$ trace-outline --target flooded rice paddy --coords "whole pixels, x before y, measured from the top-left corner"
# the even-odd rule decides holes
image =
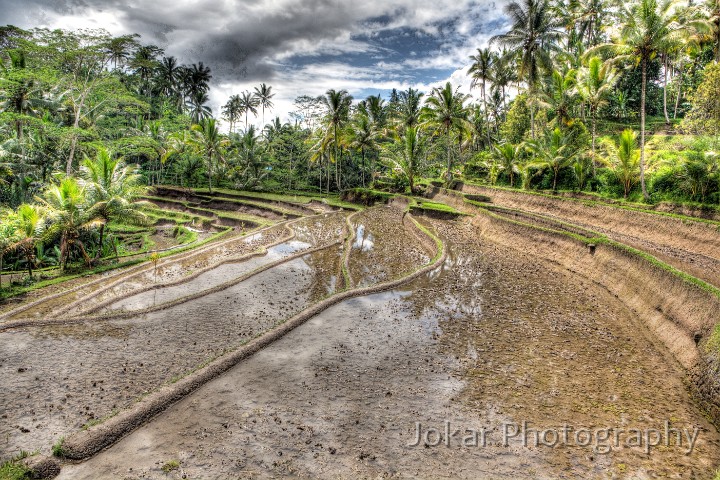
[[[720,435],[698,409],[683,384],[684,375],[629,308],[604,289],[526,252],[501,247],[463,221],[421,220],[444,238],[450,255],[442,266],[396,290],[347,300],[328,309],[193,393],[114,445],[84,463],[64,466],[61,478],[639,478],[710,478],[720,459]],[[301,251],[345,238],[345,214],[305,218],[292,225],[296,237],[269,248],[265,255],[219,265],[185,283],[118,298],[107,311],[135,310],[172,301],[190,294],[206,294],[167,309],[120,320],[97,321],[53,327],[32,327],[0,332],[0,374],[6,387],[0,393],[3,422],[0,427],[1,451],[39,449],[46,453],[58,438],[133,402],[138,397],[259,334],[342,288],[344,261],[353,286],[369,285],[407,274],[430,260],[428,253],[404,225],[400,208],[381,206],[351,216],[353,238],[282,263],[215,292],[213,288]],[[689,440],[654,446],[627,444],[629,430],[660,431],[666,426],[695,434],[691,453],[686,452]],[[620,440],[607,451],[598,451],[598,442],[579,445],[577,431],[608,431]],[[561,432],[571,427],[568,440],[552,446],[533,444],[532,431]],[[484,444],[468,445],[460,434],[444,440],[444,428],[483,433]],[[503,432],[525,425],[529,436],[515,435],[504,445]],[[175,461],[179,467],[166,474],[162,467]]]

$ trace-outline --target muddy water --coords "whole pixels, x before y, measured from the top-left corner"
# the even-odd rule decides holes
[[[683,375],[620,301],[598,287],[527,253],[500,248],[463,222],[432,222],[449,242],[450,257],[443,267],[397,291],[350,300],[331,308],[174,406],[164,414],[84,464],[64,466],[62,478],[167,478],[160,468],[173,459],[181,465],[171,478],[391,478],[584,478],[711,478],[720,458],[720,436],[696,408],[682,384]],[[692,453],[674,443],[644,451],[644,446],[630,446],[621,430],[661,428],[667,419],[676,429],[700,430]],[[485,433],[485,446],[453,436],[448,445],[434,445],[439,436],[434,434],[414,446],[417,426],[443,431],[448,420],[451,428]],[[619,443],[606,452],[602,441],[581,445],[572,434],[580,429],[607,429],[618,432]],[[567,439],[553,447],[533,444],[532,429],[560,431],[565,424],[571,429]],[[527,422],[528,444],[513,436],[504,446],[502,432]]]
[[[128,311],[149,308],[179,298],[201,292],[238,278],[263,266],[290,256],[303,250],[308,249],[311,245],[307,243],[296,241],[290,241],[269,248],[265,255],[248,259],[244,261],[223,264],[211,270],[204,273],[193,279],[178,285],[160,288],[130,296],[113,303],[100,311],[104,313],[112,311]]]
[[[42,327],[2,332],[0,344],[0,405],[3,411],[0,426],[0,458],[16,453],[21,449],[46,451],[60,437],[78,429],[86,422],[110,414],[113,409],[123,407],[145,392],[193,369],[198,365],[250,339],[333,292],[340,270],[341,251],[337,246],[287,262],[257,275],[235,286],[165,310],[125,320],[59,327]]]
[[[354,216],[352,220],[355,236],[351,249],[349,264],[349,273],[354,286],[366,286],[384,281],[395,279],[416,269],[430,260],[417,238],[403,226],[403,209],[392,206],[381,206],[373,208]]]

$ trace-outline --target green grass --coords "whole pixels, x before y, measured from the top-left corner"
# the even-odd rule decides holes
[[[416,203],[410,207],[411,210],[415,209],[438,212],[459,216],[466,215],[453,207],[443,203],[423,201],[416,201]]]
[[[61,437],[52,447],[52,455],[60,458],[64,457],[65,453],[63,446],[65,439],[65,437]]]
[[[180,465],[179,461],[175,460],[171,460],[167,462],[161,467],[162,472],[168,473],[172,471],[180,469]]]
[[[198,236],[197,232],[190,230],[184,226],[180,225],[175,227],[174,233],[174,237],[178,244],[187,244],[196,241]]]
[[[21,461],[31,455],[27,452],[22,451],[17,456],[0,464],[0,480],[23,480],[32,478],[32,473]]]

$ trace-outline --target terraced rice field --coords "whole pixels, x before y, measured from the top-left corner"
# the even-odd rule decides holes
[[[213,194],[168,189],[157,192],[156,207],[191,214],[211,210],[210,219],[238,219],[232,234],[193,250],[55,289],[5,306],[0,315],[1,449],[5,458],[25,449],[51,456],[51,449],[82,462],[63,461],[62,478],[711,478],[720,461],[720,438],[713,409],[711,362],[707,347],[719,305],[713,268],[697,267],[700,258],[712,267],[720,234],[713,224],[652,214],[605,207],[578,206],[568,200],[536,199],[468,186],[467,193],[486,196],[489,202],[475,203],[457,192],[433,191],[433,201],[451,205],[466,215],[442,219],[409,214],[405,202],[393,202],[353,212],[305,199],[226,191]],[[702,270],[695,283],[686,277]]]

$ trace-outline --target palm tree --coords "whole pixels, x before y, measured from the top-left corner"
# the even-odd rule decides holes
[[[32,269],[37,243],[40,239],[43,233],[44,225],[45,221],[42,208],[35,205],[27,204],[19,205],[15,213],[9,215],[9,218],[4,219],[10,227],[6,233],[10,234],[4,251],[15,252],[19,252],[25,257],[28,270],[28,275],[32,278]]]
[[[244,174],[245,180],[242,186],[244,188],[249,188],[255,186],[264,176],[259,172],[263,165],[264,158],[263,153],[264,153],[263,146],[258,135],[256,133],[255,126],[251,125],[245,133],[240,137],[239,148],[240,157],[244,164],[244,172],[250,171],[253,175],[248,178],[248,174]]]
[[[512,23],[511,30],[504,34],[491,37],[490,44],[496,43],[508,49],[502,60],[509,61],[513,58],[518,57],[518,78],[525,82],[532,99],[544,72],[552,71],[552,61],[550,53],[557,48],[557,42],[563,37],[561,20],[552,15],[548,0],[523,0],[522,5],[515,1],[507,5],[505,10]],[[535,139],[534,116],[535,107],[533,103],[531,107],[531,137]]]
[[[417,172],[422,146],[420,130],[418,126],[404,127],[402,134],[395,139],[400,142],[400,147],[399,151],[388,147],[383,158],[388,167],[400,173],[406,177],[408,181],[411,195],[414,193],[415,179]]]
[[[457,89],[453,89],[451,83],[447,82],[444,88],[435,87],[432,92],[431,96],[427,98],[425,108],[423,109],[422,118],[424,124],[437,128],[445,133],[447,141],[447,165],[446,180],[448,184],[452,181],[452,158],[451,137],[453,132],[461,131],[467,127],[467,110],[464,104],[469,98],[469,95],[460,93]]]
[[[385,102],[379,94],[377,95],[372,95],[367,97],[366,101],[368,117],[375,129],[380,130],[385,127],[387,113],[385,107]]]
[[[187,103],[187,107],[190,112],[191,121],[195,124],[199,124],[212,116],[212,109],[206,103],[210,100],[206,92],[198,91],[194,92]]]
[[[275,94],[271,93],[272,87],[262,83],[259,88],[255,86],[255,91],[254,95],[262,109],[262,119],[263,127],[265,124],[264,115],[266,107],[268,109],[273,108],[273,104],[271,100],[274,95]]]
[[[635,132],[629,129],[625,129],[619,136],[617,144],[609,139],[605,139],[603,143],[608,154],[607,162],[616,177],[623,187],[624,191],[624,198],[626,201],[633,186],[637,183],[640,173],[639,164],[640,154],[637,144],[637,136]]]
[[[553,172],[553,192],[557,192],[557,181],[560,169],[570,165],[577,155],[577,148],[574,143],[570,133],[562,131],[558,126],[551,130],[547,131],[542,139],[528,142],[528,147],[535,157],[535,166],[542,168],[550,168]]]
[[[164,57],[158,66],[155,79],[157,89],[164,95],[172,99],[175,107],[179,110],[182,106],[182,94],[181,90],[182,76],[182,70],[174,56]]]
[[[236,122],[243,113],[241,103],[241,97],[236,94],[230,97],[227,102],[222,108],[222,113],[225,119],[227,119],[229,123],[229,130],[232,134]]]
[[[608,51],[613,55],[615,61],[630,61],[640,65],[642,77],[641,84],[640,127],[640,180],[644,201],[649,200],[645,179],[645,133],[647,72],[648,63],[660,53],[667,51],[681,32],[673,11],[673,0],[667,0],[639,0],[624,7],[621,13],[621,18],[627,19],[621,29],[620,36],[611,43],[600,45],[589,51]]]
[[[467,73],[472,76],[471,88],[475,86],[479,83],[481,87],[481,93],[485,115],[486,124],[489,124],[486,94],[486,82],[492,79],[493,65],[496,60],[496,56],[487,48],[483,49],[477,48],[477,55],[471,55],[470,58],[473,62]],[[487,133],[488,145],[491,142],[489,130],[488,128]]]
[[[493,145],[492,157],[502,165],[504,171],[508,172],[509,179],[511,188],[514,186],[514,174],[518,172],[518,164],[522,156],[522,152],[524,147],[521,143],[516,145],[508,142],[506,142],[499,145]]]
[[[192,64],[189,68],[185,68],[183,78],[185,85],[184,85],[187,96],[191,97],[200,92],[207,93],[209,89],[209,83],[212,78],[210,67],[205,66],[202,61],[197,64]]]
[[[576,86],[577,90],[583,101],[587,103],[589,107],[592,125],[591,140],[592,149],[593,169],[595,169],[596,141],[596,133],[597,115],[599,108],[607,103],[607,98],[612,89],[619,78],[615,69],[613,69],[609,63],[603,63],[599,57],[594,56],[589,59],[586,67],[582,67],[578,72]]]
[[[338,190],[342,190],[341,181],[341,168],[338,154],[339,140],[338,131],[344,126],[348,119],[352,98],[346,90],[338,90],[330,89],[322,99],[326,109],[325,120],[328,132],[332,131],[333,153],[333,160],[335,161],[336,175],[336,183]]]
[[[222,149],[228,142],[222,138],[217,126],[215,119],[209,118],[203,120],[200,124],[193,125],[191,128],[194,134],[189,139],[197,149],[207,159],[207,166],[209,191],[212,195],[212,172],[213,162],[217,159],[222,159]]]
[[[503,108],[507,109],[506,100],[506,90],[513,83],[517,81],[516,72],[516,68],[514,64],[515,57],[509,57],[507,51],[503,50],[491,65],[491,71],[490,75],[493,82],[493,88],[499,89],[502,97]]]
[[[258,112],[256,107],[259,105],[259,101],[257,97],[252,94],[248,91],[246,91],[241,94],[239,103],[240,111],[244,112],[245,116],[245,129],[247,132],[248,126],[248,112],[252,113],[256,116]]]
[[[132,51],[138,47],[138,43],[136,38],[140,38],[138,34],[133,34],[113,38],[108,41],[105,47],[105,52],[113,63],[113,67],[116,71],[119,64],[122,65],[128,60]]]
[[[357,114],[353,120],[350,127],[350,147],[361,152],[361,164],[362,186],[366,187],[365,172],[365,165],[366,153],[376,148],[377,144],[378,130],[374,124],[366,114]]]
[[[547,92],[544,97],[555,112],[559,124],[563,126],[568,126],[572,123],[571,110],[576,92],[576,75],[577,73],[575,69],[569,69],[564,74],[557,70],[553,70],[547,81]]]
[[[97,219],[96,212],[88,205],[86,189],[73,177],[65,177],[59,183],[48,186],[42,196],[37,199],[46,210],[49,226],[46,230],[46,237],[52,238],[60,237],[60,264],[62,268],[66,268],[71,250],[74,246],[79,250],[89,267],[91,260],[81,240],[82,231],[87,231],[102,223]]]
[[[399,107],[396,115],[399,122],[406,127],[412,127],[418,125],[420,117],[421,111],[423,93],[413,88],[408,88],[408,90],[398,93]]]
[[[134,224],[143,224],[147,217],[139,210],[141,203],[134,201],[147,190],[141,183],[141,177],[137,166],[128,166],[121,159],[113,158],[108,150],[102,148],[97,151],[95,159],[85,158],[80,167],[80,175],[84,182],[87,192],[89,204],[93,206],[97,216],[100,221],[97,257],[101,256],[105,226],[112,221]]]
[[[150,93],[149,80],[153,72],[157,69],[160,64],[157,60],[157,56],[162,54],[163,50],[156,46],[152,45],[145,46],[142,46],[136,50],[132,59],[130,60],[129,65],[140,78],[141,85],[140,92],[143,95],[147,95]]]

